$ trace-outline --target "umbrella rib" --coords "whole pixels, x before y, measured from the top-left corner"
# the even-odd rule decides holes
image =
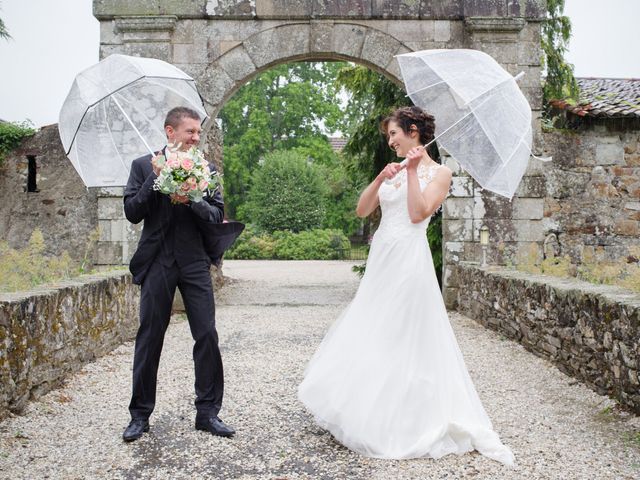
[[[531,155],[531,150],[525,142],[523,141],[525,136],[531,129],[531,127],[529,127],[526,132],[522,135],[517,143],[518,146],[522,143],[527,147],[527,151],[528,149]],[[514,156],[518,149],[516,148],[515,147],[504,164],[502,164],[501,168],[504,168],[505,165],[508,164],[512,157]],[[485,188],[484,185],[483,188]],[[491,182],[486,182],[489,183]]]
[[[162,76],[141,76],[122,86],[97,100],[93,103],[87,106],[80,120],[72,138],[69,148],[65,155],[69,154],[81,125],[88,111],[94,106],[118,92],[143,79],[163,79],[171,79],[182,80],[191,83],[195,83],[193,79],[178,79],[170,77]],[[199,95],[201,99],[203,98]]]
[[[404,96],[410,96],[422,91],[426,90],[443,83],[446,83],[446,81],[442,80],[439,82],[437,82],[428,86],[421,88],[410,93],[408,93]]]
[[[469,116],[475,112],[472,108],[469,112],[460,118],[454,123],[447,128],[442,132],[436,136],[430,141],[426,144],[422,147],[426,149],[426,148],[437,140]],[[401,162],[401,165],[406,165],[407,163],[406,159]],[[476,107],[478,107],[485,103],[488,99],[487,97],[481,104]],[[389,179],[385,180],[386,184],[390,184]],[[495,150],[495,145],[494,148]]]
[[[475,109],[471,108],[469,112],[456,121],[455,123],[450,126],[444,131],[437,135],[428,145],[433,142],[437,139],[439,138],[450,130],[469,116],[473,114],[475,111]],[[488,98],[483,101],[483,102],[476,106],[477,109],[479,107],[488,101]]]
[[[149,117],[142,111],[132,103],[128,102],[136,112],[143,116],[153,128],[155,128],[158,133],[162,135],[164,134],[164,132],[156,128],[155,126]],[[149,150],[150,148],[143,139],[143,141]],[[124,96],[123,99],[127,100]]]
[[[154,153],[154,152],[148,144],[133,122],[129,117],[120,104],[117,100],[116,96],[115,94],[111,96],[111,97],[127,120],[131,126],[135,131],[146,147],[153,157]]]
[[[173,92],[177,95],[186,100],[186,98],[181,93],[170,86],[161,84],[156,82],[149,82],[158,85],[169,90]],[[193,88],[195,92],[196,93],[197,93],[203,105],[203,111],[205,112],[205,120],[208,116],[206,114],[207,113],[205,109],[204,108],[204,102],[201,95],[199,93],[197,89],[193,83],[189,83]],[[161,78],[159,77],[153,77],[156,78]]]
[[[78,167],[78,172],[82,180],[83,179],[84,181],[84,175],[82,167],[80,166],[79,157],[77,151],[77,144],[72,147],[76,149],[76,158],[79,160],[77,161]],[[71,150],[70,148],[69,153]]]
[[[510,80],[514,80],[515,81],[517,87],[517,83],[514,77],[509,74],[508,73],[509,77],[504,79],[503,81],[499,82],[490,88],[481,93],[477,95],[466,103],[466,105],[467,105],[486,94],[496,89],[502,85]]]
[[[109,131],[109,137],[113,145],[114,149],[118,156],[120,161],[125,169],[125,170],[129,171],[130,170],[124,162],[124,161],[114,141],[112,131],[110,125],[108,121],[105,122]],[[105,120],[109,120],[107,118],[107,112],[105,102],[103,102],[103,109],[105,116]]]

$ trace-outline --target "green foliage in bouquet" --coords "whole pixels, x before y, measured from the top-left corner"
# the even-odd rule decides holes
[[[269,232],[284,230],[298,232],[322,226],[325,217],[326,207],[327,186],[319,168],[305,159],[301,154],[291,151],[277,151],[265,156],[263,163],[255,172],[247,203],[243,207],[242,214],[262,230]]]
[[[213,191],[220,186],[220,176],[210,171],[209,166],[201,151],[194,147],[186,151],[179,151],[180,145],[167,147],[168,156],[160,155],[155,162],[162,168],[159,176],[154,182],[154,189],[168,195],[175,194],[186,197],[193,202],[198,202],[202,200],[206,190]]]

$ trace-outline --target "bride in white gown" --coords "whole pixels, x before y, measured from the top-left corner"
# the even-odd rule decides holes
[[[475,450],[495,460],[512,465],[515,457],[494,431],[470,378],[450,324],[440,291],[426,237],[426,230],[431,216],[440,206],[448,192],[451,181],[451,170],[433,161],[422,146],[433,139],[434,119],[417,107],[404,107],[396,111],[381,125],[398,157],[407,157],[406,170],[397,163],[388,164],[361,195],[356,212],[362,217],[369,215],[379,204],[382,210],[382,219],[372,241],[365,272],[355,297],[330,329],[308,365],[297,395],[319,423],[348,448],[370,457],[397,459],[428,457],[438,458],[451,453],[459,454]]]

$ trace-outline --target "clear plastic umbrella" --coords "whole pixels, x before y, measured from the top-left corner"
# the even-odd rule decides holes
[[[419,51],[397,56],[408,95],[414,103],[435,116],[435,140],[484,188],[511,199],[525,171],[531,154],[532,138],[531,111],[529,104],[515,81],[524,73],[514,77],[506,71],[490,56],[478,50],[452,49]]]
[[[175,66],[157,59],[143,58],[114,54],[78,74],[62,107],[59,117],[59,132],[66,153],[87,187],[126,185],[132,160],[142,155],[157,151],[165,145],[164,119],[169,110],[177,106],[186,106],[198,112],[203,120],[207,116],[202,100],[197,91],[194,80]]]

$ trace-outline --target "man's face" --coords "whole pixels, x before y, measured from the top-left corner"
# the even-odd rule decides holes
[[[175,145],[180,144],[180,150],[185,151],[199,144],[201,129],[200,121],[189,117],[182,117],[177,127],[175,128],[170,125],[165,127],[167,138],[170,143]]]

